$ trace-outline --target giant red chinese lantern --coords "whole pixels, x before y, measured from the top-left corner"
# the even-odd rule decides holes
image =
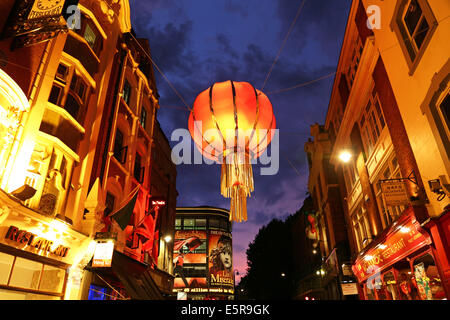
[[[214,84],[209,88],[198,95],[194,103],[189,119],[189,130],[194,141],[204,157],[222,164],[221,177],[221,192],[224,197],[231,198],[230,211],[230,219],[239,222],[247,220],[246,199],[254,189],[251,162],[261,156],[275,134],[276,123],[271,103],[265,94],[255,88],[247,82],[239,82],[227,81]]]

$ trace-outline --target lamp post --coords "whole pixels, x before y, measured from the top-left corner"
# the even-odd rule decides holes
[[[165,235],[163,239],[164,241],[164,270],[168,271],[166,265],[166,254],[168,247],[168,243],[172,241],[172,236],[170,235],[166,235],[166,237]]]

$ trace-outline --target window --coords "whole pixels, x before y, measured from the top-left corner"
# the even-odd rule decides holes
[[[0,252],[0,284],[4,285],[0,292],[0,300],[13,299],[23,300],[40,299],[48,299],[55,298],[62,297],[62,292],[65,280],[66,270],[61,268],[49,265],[39,262],[15,256]],[[20,287],[21,291],[13,290]]]
[[[433,257],[430,253],[426,253],[426,254],[417,258],[413,262],[414,275],[415,281],[412,283],[417,287],[420,300],[441,300],[445,298],[445,294],[439,274]]]
[[[98,57],[102,48],[103,43],[103,39],[99,31],[91,19],[83,15],[81,21],[81,28],[77,29],[73,29],[75,32],[84,38],[89,46],[93,51],[97,57]]]
[[[183,224],[185,230],[193,230],[195,225],[195,219],[184,219]]]
[[[130,101],[131,93],[131,86],[127,79],[125,81],[123,89],[122,96],[127,105],[129,105]]]
[[[395,279],[394,275],[392,271],[389,271],[383,275],[383,285],[385,288],[386,300],[400,300],[399,295],[397,289],[397,283]]]
[[[116,198],[115,197],[114,195],[108,192],[107,192],[105,204],[106,208],[104,210],[104,216],[108,216],[113,212]]]
[[[175,222],[175,230],[181,230],[181,219],[176,219]]]
[[[366,284],[365,286],[366,296],[367,300],[376,300],[374,291],[372,286]]]
[[[140,123],[143,128],[146,129],[147,112],[146,108],[143,105],[142,107],[140,117]]]
[[[355,79],[358,68],[363,50],[363,44],[360,37],[358,36],[354,44],[354,47],[349,67],[346,75],[348,83],[349,88],[351,88]]]
[[[426,35],[429,30],[429,25],[421,8],[417,0],[411,0],[404,14],[403,21],[407,31],[408,39],[407,41],[412,48],[411,53],[411,59],[414,60],[416,54],[420,49],[422,45]]]
[[[183,270],[185,277],[191,277],[195,278],[200,277],[206,277],[206,265],[204,264],[184,264],[183,266]]]
[[[199,230],[205,230],[206,228],[206,219],[196,219],[195,221],[196,229]]]
[[[429,41],[437,25],[436,20],[426,0],[404,0],[402,1],[398,1],[393,20],[392,19],[391,26],[397,35],[401,47],[405,54],[410,70],[410,75],[414,71],[426,47],[427,42]]]
[[[77,122],[81,124],[84,122],[84,109],[87,103],[87,100],[89,89],[87,82],[80,76],[76,72],[75,68],[71,68],[61,63],[58,67],[48,101],[53,104],[65,109]],[[68,91],[66,87],[68,83],[70,84]]]
[[[353,159],[350,160],[350,161],[343,166],[344,178],[347,190],[347,194],[351,193],[355,184],[359,178],[359,176]]]
[[[439,112],[445,125],[445,129],[447,133],[447,134],[450,138],[450,93],[447,93],[447,94],[441,103],[439,107]]]
[[[124,146],[124,137],[123,132],[118,129],[117,128],[116,132],[114,144],[114,156],[121,164],[125,164],[126,160],[127,152],[127,146]]]
[[[361,251],[365,246],[369,244],[372,236],[366,210],[360,205],[358,209],[356,209],[352,215],[351,219],[353,224],[353,229],[356,237],[358,248]]]
[[[55,77],[55,78],[64,83],[66,83],[67,77],[69,72],[69,68],[65,65],[63,64],[59,64]]]
[[[387,206],[385,205],[382,193],[380,180],[387,179],[397,179],[401,178],[400,169],[395,155],[392,155],[382,169],[381,172],[374,182],[374,189],[378,207],[381,216],[381,220],[384,228],[386,228],[404,211],[405,207],[403,206]]]
[[[374,86],[366,106],[362,114],[361,118],[359,122],[359,126],[363,143],[367,157],[370,157],[379,138],[385,126],[385,122],[378,97]]]
[[[142,166],[141,161],[142,161],[141,156],[139,153],[136,153],[135,157],[134,174],[135,179],[140,183],[142,183],[144,178],[145,167]]]

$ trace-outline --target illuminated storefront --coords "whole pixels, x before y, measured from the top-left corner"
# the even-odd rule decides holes
[[[73,289],[80,285],[76,275],[76,268],[72,267],[82,260],[89,247],[89,239],[84,235],[74,230],[62,220],[44,217],[29,209],[21,206],[19,202],[0,190],[1,209],[0,218],[0,300],[33,300],[64,299],[70,297]]]
[[[391,227],[387,229],[358,256],[352,269],[363,289],[364,299],[369,300],[440,300],[446,298],[439,269],[437,265],[436,258],[431,247],[432,241],[430,237],[415,219],[413,210],[410,206],[403,215]]]
[[[176,229],[175,233],[173,258],[175,279],[173,292],[177,294],[178,299],[202,300],[209,299],[232,299],[234,292],[234,279],[233,275],[231,223],[228,218],[229,214],[227,210],[210,207],[197,207],[193,208],[177,208]]]

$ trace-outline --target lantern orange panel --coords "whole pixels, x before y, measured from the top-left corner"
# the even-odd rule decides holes
[[[253,157],[259,157],[265,150],[272,139],[276,125],[272,106],[266,95],[246,82],[237,82],[227,81],[215,84],[198,95],[189,118],[189,130],[198,148],[206,158],[213,160],[220,158],[222,152],[227,149],[233,150],[238,147],[243,152],[251,151]],[[236,137],[236,128],[238,133]]]

